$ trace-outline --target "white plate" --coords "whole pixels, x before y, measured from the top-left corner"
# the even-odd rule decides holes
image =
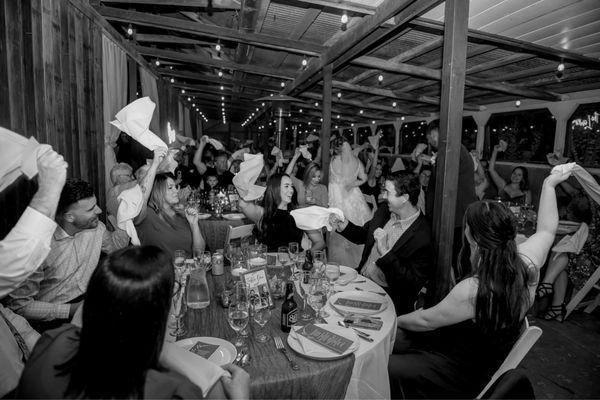
[[[237,350],[233,344],[223,339],[212,337],[191,337],[193,338],[188,338],[175,342],[175,344],[187,350],[191,349],[198,341],[209,344],[218,345],[219,347],[209,358],[209,360],[221,366],[233,362],[237,355]]]
[[[199,213],[198,215],[198,219],[202,220],[207,219],[211,217],[211,214],[209,213]]]
[[[332,351],[315,343],[314,344],[316,349],[309,354],[306,354],[297,338],[295,333],[290,332],[287,339],[288,345],[297,353],[308,358],[318,360],[333,360],[343,358],[356,351],[360,346],[359,338],[351,329],[329,324],[315,324],[315,325],[345,337],[353,341],[353,343],[344,353],[339,354]]]
[[[356,270],[352,268],[345,266],[340,266],[340,276],[336,282],[335,281],[336,284],[344,286],[348,284],[354,280],[358,277],[358,274]]]
[[[228,214],[223,214],[223,218],[229,220],[240,220],[245,218],[245,215],[241,213],[232,213]]]
[[[378,294],[365,291],[342,291],[344,292],[339,292],[333,295],[329,298],[329,304],[333,309],[341,311],[344,313],[348,313],[370,315],[378,314],[386,309],[388,305],[388,299]],[[340,298],[378,303],[383,303],[379,310],[369,310],[361,308],[356,308],[347,306],[337,305],[334,303]]]

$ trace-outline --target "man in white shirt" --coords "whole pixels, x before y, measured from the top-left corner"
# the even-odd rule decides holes
[[[67,164],[59,154],[49,149],[38,154],[37,162],[38,174],[38,189],[21,218],[0,244],[0,300],[17,287],[37,269],[49,252],[51,238],[56,226],[54,219],[57,205],[66,177]],[[15,388],[28,355],[39,337],[38,333],[32,329],[25,319],[0,305],[0,398]]]
[[[63,189],[57,209],[56,218],[58,225],[52,237],[50,252],[40,267],[18,288],[9,295],[7,304],[12,310],[28,319],[40,332],[57,326],[71,319],[73,315],[81,303],[90,278],[99,261],[102,252],[108,253],[128,245],[129,238],[126,232],[118,229],[113,232],[108,231],[98,217],[101,212],[90,183],[76,179],[68,179]]]

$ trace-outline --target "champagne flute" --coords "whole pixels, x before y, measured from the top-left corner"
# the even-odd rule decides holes
[[[264,343],[268,341],[269,337],[264,328],[267,323],[271,317],[271,310],[266,300],[259,298],[255,300],[253,305],[254,309],[254,321],[260,326],[260,330],[256,333],[255,339],[260,343]]]
[[[292,263],[291,267],[292,277],[294,280],[297,279],[298,264],[299,243],[295,242],[290,242],[288,245],[288,249],[290,257],[290,259]]]
[[[298,283],[303,300],[303,307],[302,311],[300,315],[300,319],[304,321],[308,321],[312,319],[311,315],[308,308],[309,304],[309,298],[310,282],[315,279],[310,278],[310,271],[301,271],[300,274],[301,274],[299,283]],[[309,284],[307,285],[304,284],[304,274],[307,274],[309,277]]]

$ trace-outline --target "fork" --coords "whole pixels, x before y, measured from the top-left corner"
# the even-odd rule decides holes
[[[277,336],[273,336],[274,342],[277,349],[283,353],[289,362],[290,365],[293,370],[299,370],[299,365],[294,361],[292,359],[285,348],[282,341],[281,337]]]

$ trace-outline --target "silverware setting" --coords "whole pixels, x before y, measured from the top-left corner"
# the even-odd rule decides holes
[[[300,368],[298,364],[293,360],[284,346],[281,337],[277,336],[273,336],[273,338],[276,348],[285,355],[289,363],[291,368],[294,370],[299,370]]]

